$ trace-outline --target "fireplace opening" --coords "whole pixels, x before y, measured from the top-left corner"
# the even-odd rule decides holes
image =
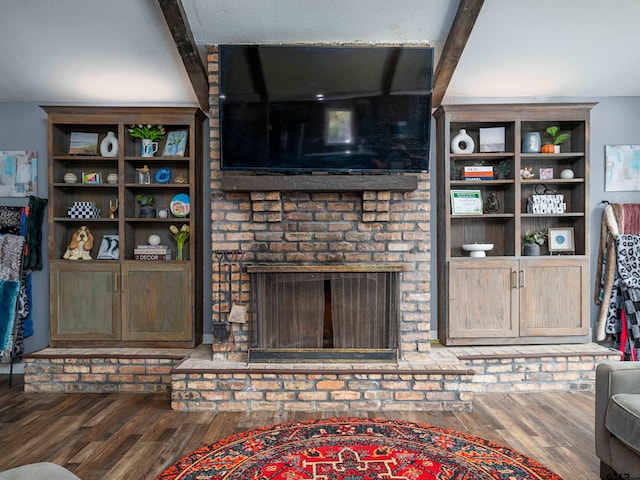
[[[397,361],[398,315],[398,272],[315,271],[293,272],[287,271],[271,272],[252,272],[252,319],[249,361]]]

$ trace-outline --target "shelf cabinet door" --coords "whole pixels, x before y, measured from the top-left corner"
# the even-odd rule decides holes
[[[518,319],[517,270],[518,261],[496,261],[485,259],[477,261],[449,262],[449,316],[448,335],[449,339],[494,338],[512,338],[518,336]]]
[[[51,283],[50,287],[51,337],[52,346],[59,342],[70,340],[82,341],[99,340],[118,340],[120,336],[119,320],[120,316],[119,273],[120,269],[118,264],[95,263],[78,260],[55,262],[50,265]]]
[[[546,258],[538,260],[521,260],[521,270],[525,277],[521,278],[520,299],[520,335],[529,337],[580,336],[589,334],[589,270],[587,260],[557,257],[553,259]]]
[[[191,268],[190,262],[149,261],[147,262],[124,262],[123,267],[123,301],[122,336],[124,341],[187,341],[191,339],[193,331]]]

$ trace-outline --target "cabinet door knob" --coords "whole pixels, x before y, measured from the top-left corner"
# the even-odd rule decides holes
[[[512,288],[516,289],[519,288],[519,272],[515,270],[513,270],[512,273]]]
[[[522,281],[520,285],[520,288],[525,288],[526,286],[526,273],[524,270],[520,270],[520,274]]]
[[[113,290],[114,292],[118,292],[118,281],[119,275],[115,274],[113,278]]]

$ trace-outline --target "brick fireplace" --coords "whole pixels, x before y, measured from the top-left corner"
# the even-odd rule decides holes
[[[309,271],[317,270],[379,270],[398,271],[397,302],[397,356],[404,362],[422,362],[428,360],[430,323],[430,236],[429,173],[371,175],[354,174],[332,175],[258,175],[221,172],[218,115],[218,56],[216,47],[210,47],[208,56],[211,93],[210,140],[212,247],[214,251],[244,251],[242,273],[237,267],[220,269],[216,259],[212,256],[213,284],[212,322],[225,322],[233,300],[251,305],[250,274],[245,270],[262,266],[287,268],[302,266]],[[229,339],[214,340],[213,355],[217,361],[246,362],[250,348],[253,316],[248,323],[231,323]]]

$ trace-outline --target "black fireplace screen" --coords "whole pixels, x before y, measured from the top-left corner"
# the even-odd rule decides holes
[[[393,350],[394,357],[397,349],[397,272],[325,272],[283,273],[263,272],[252,274],[253,295],[255,315],[251,343],[252,349],[264,351],[293,350],[303,355],[305,350],[323,350],[325,354],[322,358],[331,358],[331,350],[358,350],[366,357],[366,351]]]

